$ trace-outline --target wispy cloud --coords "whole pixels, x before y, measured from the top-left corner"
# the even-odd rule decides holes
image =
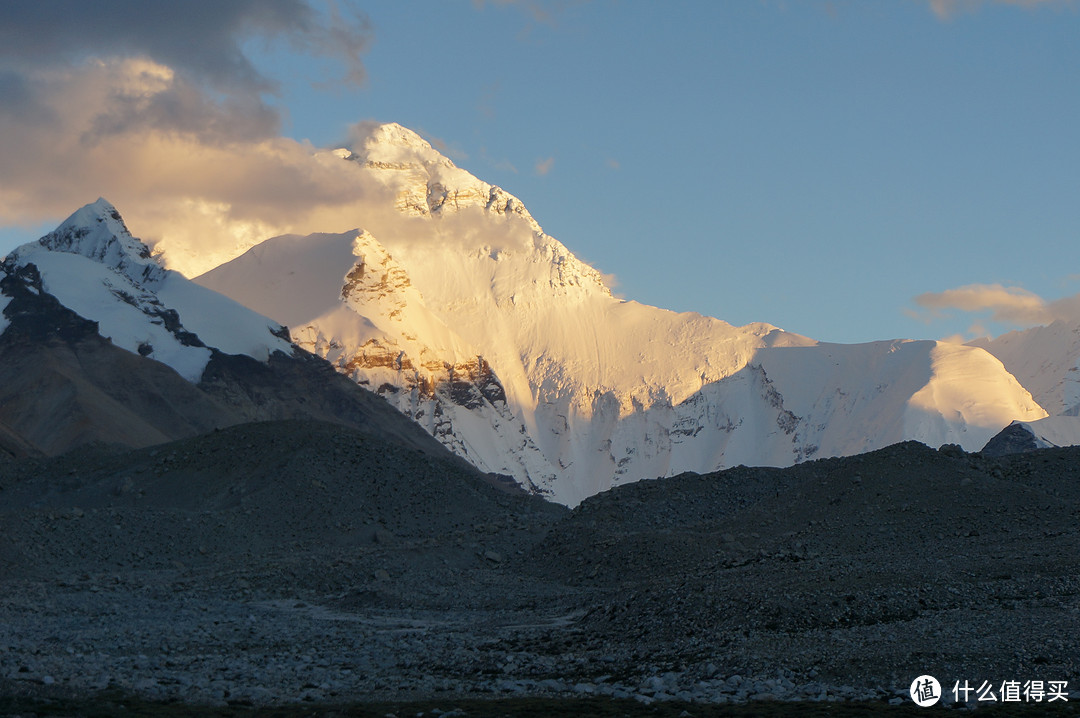
[[[928,0],[931,9],[940,20],[948,20],[963,12],[972,12],[989,5],[1006,5],[1024,8],[1059,7],[1077,6],[1075,0]]]
[[[75,67],[37,70],[29,75],[35,110],[26,112],[0,101],[0,223],[34,226],[46,219],[58,219],[101,195],[116,204],[139,235],[152,243],[187,247],[193,255],[222,246],[243,249],[260,239],[287,232],[346,231],[368,221],[386,190],[368,182],[347,163],[329,154],[319,154],[312,146],[276,135],[276,118],[259,105],[252,106],[233,98],[213,99],[166,66],[143,58],[92,60]]]
[[[472,0],[473,8],[481,12],[490,6],[498,9],[509,8],[518,13],[524,20],[516,36],[519,42],[531,45],[542,45],[551,39],[551,32],[560,32],[573,25],[571,18],[575,7],[587,4],[591,0]]]
[[[535,173],[540,176],[546,176],[553,168],[555,161],[554,157],[547,157],[549,158],[537,160],[534,169]]]
[[[455,143],[451,144],[440,138],[431,134],[421,127],[414,129],[429,141],[432,146],[440,152],[453,160],[462,161],[468,159],[468,155],[460,146]]]
[[[104,137],[148,130],[189,134],[209,143],[276,136],[281,125],[279,112],[263,99],[277,89],[277,82],[258,70],[243,50],[250,42],[285,43],[303,53],[335,58],[343,74],[338,80],[355,85],[366,79],[362,57],[371,39],[370,22],[352,0],[328,1],[320,12],[307,0],[192,0],[147,4],[137,0],[97,0],[92,3],[64,3],[54,0],[29,3],[0,3],[0,112],[8,118],[71,129],[75,122],[61,115],[93,112],[92,120],[79,126],[81,144],[88,145]],[[107,103],[90,96],[90,107],[57,101],[56,92],[64,84],[79,97],[86,95],[72,78],[84,78],[96,91],[108,93]],[[15,139],[5,126],[4,144],[13,144]]]
[[[480,151],[480,158],[491,167],[499,171],[506,172],[510,172],[514,174],[518,174],[518,169],[508,158],[497,158],[490,155],[487,150],[486,146],[481,146]]]
[[[1008,287],[998,284],[973,284],[941,292],[921,294],[914,299],[915,303],[931,312],[931,316],[949,309],[956,309],[966,312],[990,311],[992,321],[1025,325],[1043,323],[1051,318],[1046,302],[1039,296],[1027,290],[1016,287]]]
[[[928,323],[952,316],[956,311],[977,315],[968,330],[971,337],[987,335],[987,322],[1017,327],[1026,327],[1049,324],[1057,320],[1080,320],[1080,294],[1052,301],[1048,301],[1036,294],[1020,287],[997,284],[973,284],[938,292],[924,293],[914,298],[914,302],[924,311],[905,310],[908,316]]]

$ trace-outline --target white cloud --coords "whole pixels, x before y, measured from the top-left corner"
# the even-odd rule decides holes
[[[930,310],[932,314],[946,309],[957,309],[968,312],[990,311],[992,321],[1026,325],[1038,324],[1048,320],[1051,316],[1046,303],[1041,297],[1024,289],[1016,287],[1008,287],[998,284],[974,284],[935,293],[925,293],[916,297],[914,301],[920,306]]]
[[[534,169],[535,173],[540,176],[545,176],[552,170],[555,161],[553,156],[545,159],[537,160]]]
[[[248,63],[241,51],[244,37],[279,37],[302,46],[323,31],[303,0],[236,0],[223,10],[209,10],[210,17],[230,16],[225,30],[206,28],[211,35],[196,47],[179,42],[206,22],[195,17],[180,29],[160,28],[160,35],[146,40],[139,32],[156,28],[144,6],[133,0],[103,0],[93,8],[130,6],[138,18],[121,17],[117,27],[94,34],[93,18],[87,19],[87,41],[65,20],[55,37],[72,37],[73,49],[54,48],[52,54],[22,40],[0,50],[0,225],[36,226],[45,221],[57,221],[101,195],[116,205],[134,233],[165,252],[170,262],[194,274],[236,255],[262,239],[284,233],[342,232],[361,227],[401,243],[431,241],[433,230],[441,242],[471,241],[484,223],[481,210],[457,212],[436,224],[406,217],[395,210],[395,190],[332,153],[281,136],[278,112],[262,101],[262,93],[274,84]],[[534,236],[526,223],[510,219],[503,224],[504,235],[484,239],[495,247],[530,246]],[[11,35],[5,19],[26,30],[44,22],[37,11],[0,5],[0,39]],[[271,13],[262,30],[247,33],[242,18],[259,18],[262,12]],[[336,53],[359,52],[363,42],[341,38]],[[279,22],[282,11],[302,29],[293,31]],[[550,171],[554,161],[552,157],[536,164],[539,173]],[[206,49],[207,59],[184,55]],[[355,126],[354,139],[368,126]]]
[[[950,316],[950,310],[983,315],[976,318],[968,329],[969,336],[982,336],[988,334],[987,322],[1023,327],[1048,324],[1058,320],[1073,321],[1080,320],[1080,294],[1052,301],[1048,301],[1038,295],[1023,288],[998,284],[973,284],[939,292],[923,293],[913,300],[926,311],[904,310],[908,316],[928,323]]]

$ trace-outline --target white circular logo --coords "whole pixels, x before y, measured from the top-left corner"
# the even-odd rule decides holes
[[[921,675],[912,682],[910,689],[910,694],[913,701],[920,707],[927,707],[935,705],[941,699],[941,687],[938,681],[933,676],[927,675]]]

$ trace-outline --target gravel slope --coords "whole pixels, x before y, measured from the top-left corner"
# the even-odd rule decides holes
[[[277,703],[466,696],[565,695],[731,702],[764,699],[909,701],[906,689],[916,675],[932,673],[948,688],[956,681],[1064,680],[1080,691],[1080,570],[1080,451],[1063,449],[992,459],[908,443],[858,457],[812,462],[785,470],[744,468],[627,485],[589,499],[573,511],[513,492],[464,466],[335,425],[292,421],[237,426],[179,442],[131,452],[91,446],[59,458],[0,462],[0,695],[43,695],[118,690],[150,698],[202,703]]]

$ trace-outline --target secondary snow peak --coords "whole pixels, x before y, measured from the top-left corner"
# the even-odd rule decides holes
[[[96,322],[102,335],[117,347],[165,363],[190,382],[198,382],[215,350],[230,355],[244,354],[265,362],[273,352],[293,353],[284,328],[220,294],[208,290],[163,267],[143,242],[131,234],[116,207],[102,198],[74,212],[58,228],[36,241],[19,246],[4,260],[3,271],[10,273],[33,266],[39,275],[41,290],[81,317]]]
[[[164,277],[165,270],[151,253],[150,248],[131,234],[118,210],[103,197],[84,206],[72,214],[53,231],[40,238],[36,244],[50,251],[77,254],[100,263],[123,274],[136,283],[159,281]]]

